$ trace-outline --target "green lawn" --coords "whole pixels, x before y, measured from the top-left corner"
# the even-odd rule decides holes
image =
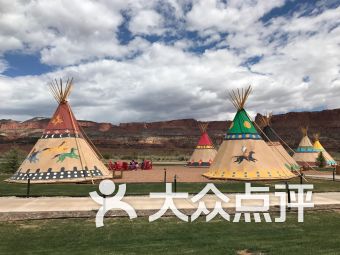
[[[86,184],[31,184],[31,196],[88,196],[88,193],[97,189],[98,185]],[[160,192],[165,190],[165,185],[162,183],[135,183],[133,184],[127,184],[127,195],[147,195],[151,192]],[[26,184],[19,184],[7,183],[3,181],[11,175],[0,175],[0,196],[26,196]],[[327,181],[323,180],[315,180],[309,179],[309,183],[314,184],[314,192],[340,191],[340,182]],[[227,193],[244,192],[244,182],[227,181],[222,183],[215,183],[216,187],[222,192]],[[197,193],[207,184],[203,183],[177,183],[177,192],[182,192]],[[264,186],[270,186],[271,190],[274,191],[274,184],[283,182],[255,182],[251,185]],[[299,178],[292,180],[289,183],[299,183]]]
[[[339,238],[340,234],[340,214],[336,212],[314,212],[306,212],[304,223],[297,223],[297,213],[289,213],[286,223],[233,223],[217,218],[207,223],[200,219],[192,223],[185,223],[175,218],[163,218],[150,224],[146,218],[138,218],[132,221],[124,218],[105,219],[105,226],[99,229],[95,228],[94,219],[73,219],[41,220],[14,222],[0,222],[0,254],[139,254],[236,254],[244,249],[253,254],[330,254],[340,254]]]

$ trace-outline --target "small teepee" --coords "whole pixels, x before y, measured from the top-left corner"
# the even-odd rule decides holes
[[[281,157],[284,162],[287,162],[287,167],[293,170],[299,170],[299,166],[295,160],[290,156],[281,143],[282,140],[272,128],[270,124],[272,119],[272,115],[271,113],[264,116],[262,116],[262,126],[263,138],[275,154],[279,157]]]
[[[98,152],[85,135],[74,116],[67,99],[70,93],[72,86],[72,80],[68,81],[64,87],[62,83],[62,79],[60,82],[55,81],[50,84],[50,89],[53,95],[59,104],[57,109],[40,138],[35,145],[16,173],[11,178],[6,181],[11,182],[27,182],[28,177],[34,183],[81,182],[92,182],[97,179],[104,179],[109,177],[110,173],[101,160]]]
[[[188,163],[187,162],[187,166],[192,167],[209,167],[213,161],[217,153],[217,152],[207,132],[208,123],[199,123],[199,127],[201,132],[201,136],[199,141]]]
[[[320,151],[315,150],[307,134],[308,127],[303,127],[301,128],[302,136],[303,136],[300,142],[298,147],[295,151],[294,155],[293,156],[294,160],[301,166],[308,167],[317,165],[316,164],[316,160]]]
[[[289,179],[295,176],[286,165],[287,162],[283,162],[281,157],[278,157],[260,136],[257,131],[244,108],[245,103],[251,91],[250,85],[246,90],[241,90],[233,91],[231,95],[230,93],[231,101],[237,109],[236,115],[214,160],[208,171],[204,176],[213,179],[257,180],[268,180]]]
[[[332,157],[324,148],[321,144],[319,140],[320,135],[318,134],[320,133],[316,133],[315,135],[314,133],[314,143],[313,145],[314,149],[318,151],[318,152],[322,152],[324,158],[325,158],[327,166],[328,165],[337,165],[337,163]]]

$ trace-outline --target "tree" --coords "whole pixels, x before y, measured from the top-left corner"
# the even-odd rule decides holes
[[[324,167],[325,167],[326,163],[326,161],[324,157],[322,152],[321,151],[318,155],[317,159],[316,160],[317,165],[321,168]]]
[[[102,155],[104,159],[109,160],[111,158],[111,154],[109,153],[103,153]]]
[[[12,147],[11,149],[4,153],[1,159],[0,164],[0,172],[7,173],[13,173],[18,170],[18,169],[24,158],[24,154],[23,151],[22,151],[16,147]]]

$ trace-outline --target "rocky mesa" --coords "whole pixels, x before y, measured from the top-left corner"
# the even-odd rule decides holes
[[[119,148],[163,148],[182,149],[190,151],[197,142],[200,134],[196,120],[192,119],[175,120],[146,123],[122,123],[118,125],[114,125],[110,123],[100,123],[89,121],[79,120],[80,125],[95,144],[100,148],[112,149]],[[301,139],[300,127],[308,125],[308,132],[311,139],[313,133],[319,132],[321,141],[326,148],[331,151],[336,152],[340,150],[340,109],[334,109],[315,112],[292,112],[284,114],[273,115],[271,123],[276,132],[294,149]],[[0,119],[0,142],[2,146],[14,143],[21,145],[28,145],[32,144],[40,137],[43,130],[49,122],[49,118],[37,117],[23,122],[12,120]],[[216,146],[220,144],[231,121],[210,121],[208,131],[212,139]],[[260,126],[260,113],[254,119]]]

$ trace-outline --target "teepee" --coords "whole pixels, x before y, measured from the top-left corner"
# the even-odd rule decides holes
[[[299,170],[299,166],[295,160],[290,156],[281,143],[282,140],[272,128],[270,124],[272,116],[271,112],[265,116],[262,116],[262,130],[263,134],[262,136],[268,145],[277,156],[282,158],[283,161],[287,163],[287,168],[289,168],[293,170]]]
[[[314,133],[314,140],[315,140],[313,145],[314,149],[320,152],[322,152],[324,158],[325,158],[327,165],[337,165],[337,163],[332,157],[324,148],[321,144],[319,140],[320,135],[318,134],[320,133],[316,133],[315,135]]]
[[[308,127],[302,127],[301,130],[303,136],[300,142],[298,147],[295,151],[294,155],[293,156],[294,160],[301,166],[309,167],[311,166],[315,166],[316,164],[316,160],[320,151],[315,150],[307,134]]]
[[[207,173],[203,174],[205,176],[212,179],[224,179],[247,180],[266,180],[289,179],[295,176],[278,155],[274,153],[261,137],[258,133],[244,108],[245,103],[251,91],[251,85],[245,90],[241,90],[233,91],[230,95],[232,102],[237,109],[237,112],[221,146],[220,147],[214,161],[213,162]]]
[[[34,146],[15,174],[6,181],[13,182],[27,182],[28,177],[33,183],[78,182],[92,182],[97,179],[104,179],[109,177],[110,173],[101,160],[98,152],[94,146],[89,141],[79,125],[73,114],[67,99],[70,93],[72,86],[72,80],[68,81],[64,87],[62,83],[62,79],[60,82],[55,81],[50,84],[50,89],[53,95],[59,104],[57,109],[48,124],[41,137]]]
[[[217,153],[217,152],[207,132],[208,123],[200,123],[199,126],[201,132],[201,136],[199,141],[188,163],[187,162],[187,166],[192,167],[209,167],[214,159]]]

